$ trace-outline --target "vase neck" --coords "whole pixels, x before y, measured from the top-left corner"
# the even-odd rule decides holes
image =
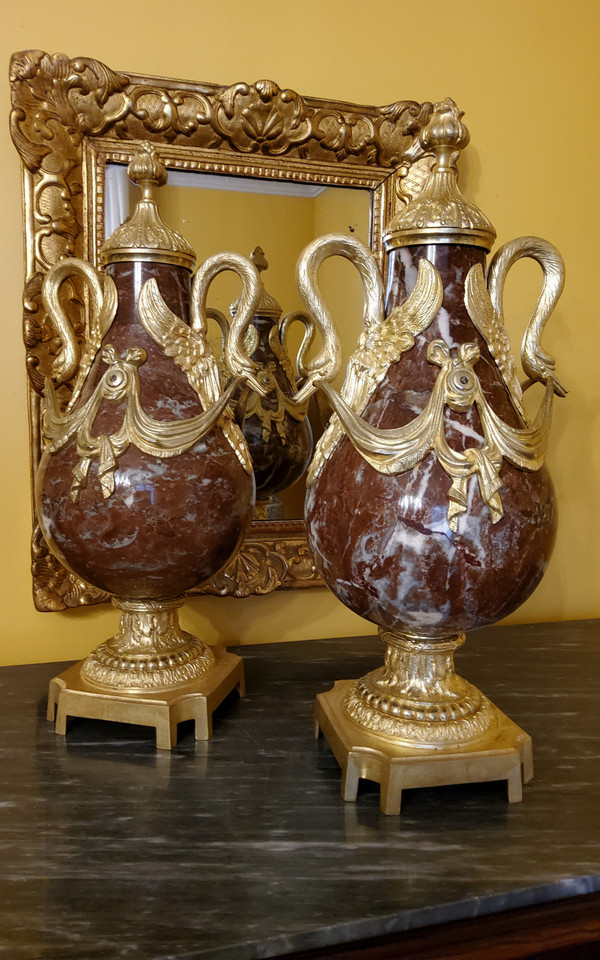
[[[416,281],[419,261],[425,259],[434,265],[440,274],[444,288],[444,300],[462,298],[465,279],[470,269],[479,263],[485,271],[486,253],[484,249],[462,244],[421,244],[411,246],[401,247],[391,251],[389,256],[386,295],[386,315],[402,303],[410,296]],[[450,322],[454,312],[450,311]]]

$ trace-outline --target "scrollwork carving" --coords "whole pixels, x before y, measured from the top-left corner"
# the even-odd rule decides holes
[[[268,545],[260,543],[245,543],[237,554],[224,570],[203,587],[201,592],[222,596],[246,597],[255,594],[262,595],[270,593],[282,585],[287,569],[285,558],[280,554],[269,549]]]
[[[32,556],[33,598],[36,609],[41,612],[57,611],[80,606],[105,602],[110,598],[109,594],[98,589],[80,579],[61,565],[59,561],[51,554],[43,537],[39,524],[35,523],[32,537]]]
[[[32,172],[38,172],[47,156],[76,159],[82,138],[105,136],[125,139],[153,134],[170,142],[184,139],[192,146],[215,148],[216,142],[236,153],[260,153],[275,157],[282,154],[331,160],[392,168],[400,164],[431,115],[431,104],[405,100],[381,107],[363,107],[303,97],[291,89],[282,89],[273,80],[260,80],[253,84],[237,83],[229,87],[209,84],[179,88],[158,85],[149,78],[120,75],[92,58],[71,59],[61,54],[49,55],[40,51],[25,51],[12,57],[10,77],[14,97],[10,132],[26,167]]]
[[[99,61],[86,58],[70,59],[62,54],[50,55],[40,51],[24,51],[14,55],[11,61],[10,80],[13,92],[13,108],[10,119],[11,135],[26,167],[32,172],[36,172],[42,167],[45,158],[62,159],[62,164],[45,163],[48,172],[53,168],[58,177],[70,158],[75,163],[83,136],[100,136],[131,110],[131,101],[123,93],[129,82],[128,78],[111,70]]]
[[[302,530],[294,535],[289,535],[285,538],[256,540],[250,535],[238,554],[222,572],[195,592],[224,596],[244,597],[255,594],[265,595],[283,587],[319,586],[321,582],[315,570],[314,564]],[[293,526],[302,528],[301,522],[294,522]]]

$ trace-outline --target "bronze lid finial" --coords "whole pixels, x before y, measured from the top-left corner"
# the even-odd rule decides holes
[[[154,196],[155,189],[167,183],[167,172],[151,143],[143,142],[126,169],[130,180],[141,188],[142,195],[132,215],[125,220],[106,241],[100,251],[100,262],[104,265],[119,261],[141,260],[175,264],[191,270],[195,262],[195,254],[189,243],[175,230],[169,227],[162,219]]]
[[[487,218],[479,209],[464,198],[458,185],[458,172],[456,164],[461,150],[469,143],[469,131],[462,121],[463,114],[451,98],[434,104],[430,120],[418,136],[421,155],[434,154],[434,160],[431,170],[419,195],[393,218],[384,236],[387,250],[402,246],[429,243],[450,243],[474,245],[490,250],[496,235],[495,229]]]

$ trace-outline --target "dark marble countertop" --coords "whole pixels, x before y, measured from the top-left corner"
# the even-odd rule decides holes
[[[523,803],[508,805],[503,782],[407,791],[399,819],[380,813],[378,786],[365,783],[356,804],[343,803],[339,795],[340,771],[325,741],[312,739],[313,696],[339,679],[359,676],[381,662],[382,646],[374,637],[243,647],[248,693],[242,702],[234,695],[217,710],[212,741],[195,743],[190,725],[182,726],[179,745],[171,754],[155,751],[152,729],[74,719],[65,738],[57,736],[45,718],[46,686],[62,665],[8,667],[0,669],[0,957],[21,960],[248,958],[270,957],[600,891],[600,620],[486,629],[472,634],[457,660],[458,671],[478,686],[533,737],[535,780],[525,787]]]

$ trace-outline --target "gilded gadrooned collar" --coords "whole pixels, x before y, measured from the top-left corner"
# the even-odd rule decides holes
[[[132,215],[123,222],[104,243],[99,254],[100,263],[104,266],[116,262],[141,260],[178,265],[192,270],[196,259],[192,247],[182,236],[163,221],[154,198],[154,190],[167,183],[167,172],[150,143],[143,143],[139,152],[134,156],[127,169],[130,180],[141,188],[142,195]]]
[[[420,244],[466,244],[481,247],[490,251],[497,233],[490,221],[476,206],[465,199],[459,188],[456,162],[462,149],[468,144],[470,138],[468,130],[461,120],[462,115],[453,100],[449,98],[434,105],[430,120],[419,136],[419,151],[422,155],[433,154],[434,160],[431,171],[419,195],[394,217],[384,235],[385,246],[388,251],[404,246]]]

